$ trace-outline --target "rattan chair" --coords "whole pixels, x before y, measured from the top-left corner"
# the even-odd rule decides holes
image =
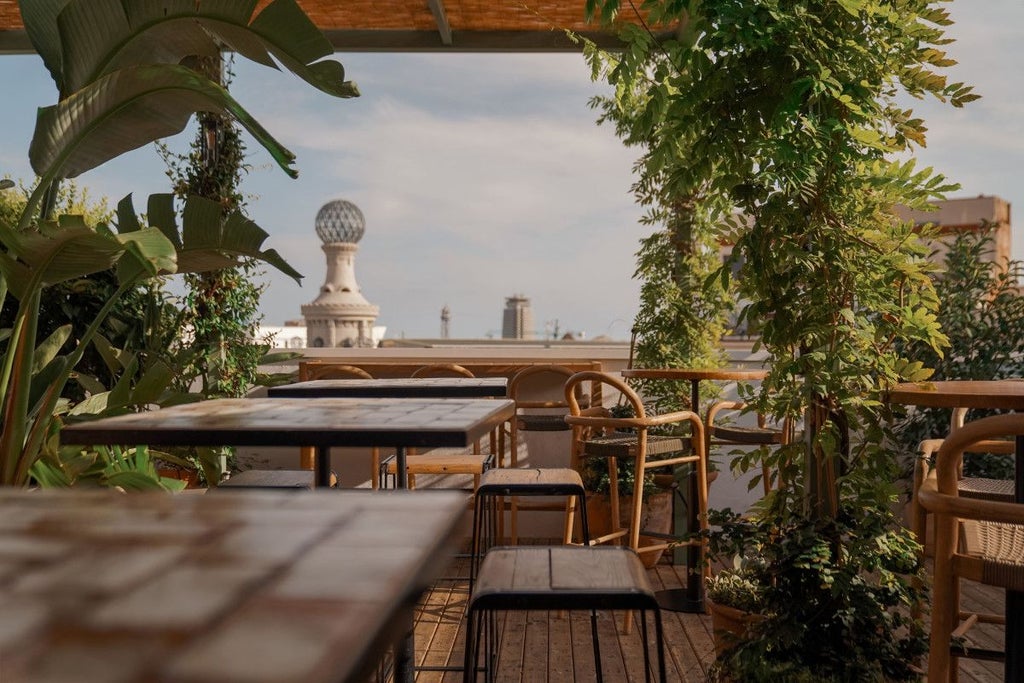
[[[417,474],[451,475],[458,474],[473,476],[473,491],[479,486],[481,474],[493,465],[497,441],[493,434],[491,440],[492,448],[490,453],[483,453],[478,441],[472,445],[472,453],[454,452],[450,449],[438,449],[421,455],[413,449],[407,449],[407,471],[409,488],[414,490]],[[416,369],[410,376],[416,378],[447,377],[474,377],[473,373],[460,365],[452,363],[428,364]],[[397,459],[392,455],[381,464],[379,475],[382,487],[387,487],[390,480],[397,476]]]
[[[709,407],[705,420],[707,448],[709,459],[711,447],[723,445],[779,447],[790,443],[792,439],[792,428],[788,422],[780,428],[769,427],[763,415],[757,414],[757,426],[742,426],[734,424],[716,424],[716,420],[723,411],[742,411],[747,409],[747,403],[740,401],[725,400],[716,402]],[[773,478],[771,469],[767,463],[762,460],[762,486],[766,496],[773,488]],[[775,485],[779,484],[776,474]]]
[[[935,468],[926,475],[918,494],[919,503],[935,518],[936,539],[928,678],[933,683],[957,680],[957,658],[976,656],[991,658],[998,653],[968,647],[951,649],[952,638],[962,636],[976,622],[1004,622],[1001,615],[968,615],[960,613],[959,583],[962,578],[1017,591],[1024,591],[1024,505],[965,497],[960,493],[960,469],[964,452],[984,442],[999,438],[1024,436],[1024,414],[1015,413],[984,418],[968,423],[946,438],[938,451]]]
[[[516,469],[523,465],[519,459],[519,440],[522,432],[565,432],[567,437],[565,447],[566,459],[560,466],[578,470],[578,464],[572,452],[571,428],[564,419],[569,410],[562,391],[563,384],[574,374],[572,370],[558,364],[540,364],[525,368],[514,375],[509,382],[507,396],[516,402],[516,417],[509,422],[510,467]],[[518,512],[523,511],[555,511],[565,509],[564,505],[536,499],[525,501],[514,495],[508,502],[510,513],[509,537],[513,545],[518,542]],[[580,391],[577,398],[582,406],[588,406],[587,397]],[[570,539],[573,531],[570,527],[565,533],[565,539]],[[574,485],[579,479],[578,474],[573,482],[565,482],[567,486]],[[531,478],[523,480],[528,487],[532,487]],[[505,478],[516,476],[505,474]]]
[[[474,374],[463,366],[452,363],[440,363],[427,365],[417,368],[410,376],[414,378],[447,377],[462,377],[473,378]]]
[[[317,370],[313,379],[319,380],[336,379],[373,379],[372,375],[358,366],[344,365],[327,365]],[[370,479],[371,487],[376,490],[379,486],[380,450],[377,446],[370,449],[371,457],[371,474]],[[314,454],[315,448],[303,447],[300,451],[300,458],[303,469],[313,470]]]
[[[570,412],[565,419],[573,427],[574,451],[580,458],[606,458],[610,481],[609,493],[612,530],[608,534],[592,539],[592,543],[621,542],[640,554],[683,545],[697,546],[703,554],[704,536],[683,539],[671,538],[640,529],[646,474],[652,470],[686,464],[694,467],[697,478],[697,511],[699,531],[707,532],[707,452],[705,447],[703,422],[697,412],[681,411],[649,416],[639,395],[620,378],[602,372],[584,371],[573,375],[567,382],[564,389]],[[608,388],[620,394],[632,410],[633,417],[612,417],[607,409],[601,406],[582,408],[577,397],[582,383],[601,386],[603,395]],[[636,469],[628,529],[619,528],[620,511],[618,477],[618,459],[630,459]],[[690,434],[681,436],[650,433],[657,428],[680,427],[688,424]],[[650,539],[649,545],[640,546],[641,536]],[[708,567],[702,562],[704,576],[710,575]],[[627,617],[624,629],[629,630],[631,620]]]
[[[911,528],[923,550],[929,545],[927,536],[929,512],[920,504],[918,493],[921,485],[933,467],[933,462],[945,439],[929,439],[921,442],[919,449],[918,461],[914,471],[914,481],[910,506]],[[977,477],[964,477],[962,463],[958,471],[958,492],[961,497],[1008,502],[1012,502],[1014,495],[1014,481],[1007,479],[996,479]],[[976,444],[972,444],[965,448],[965,453],[991,453],[1012,456],[1014,452],[1014,442],[1004,440],[986,440]]]

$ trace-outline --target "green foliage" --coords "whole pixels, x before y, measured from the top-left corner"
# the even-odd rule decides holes
[[[698,199],[713,239],[734,245],[729,262],[702,283],[701,295],[715,302],[724,283],[734,286],[742,306],[738,320],[759,335],[770,373],[757,390],[743,394],[754,410],[775,421],[802,420],[808,439],[780,450],[777,463],[784,486],[760,502],[748,540],[780,554],[767,598],[773,617],[771,636],[742,643],[727,662],[735,680],[847,680],[900,679],[921,642],[918,631],[896,618],[913,566],[897,562],[886,566],[886,548],[913,546],[888,510],[894,499],[894,459],[880,394],[894,383],[928,374],[900,352],[913,342],[940,352],[947,342],[938,321],[938,298],[930,277],[934,269],[919,234],[892,211],[896,204],[923,210],[953,187],[930,169],[918,170],[909,155],[926,141],[924,123],[898,102],[898,95],[930,96],[959,107],[977,97],[961,83],[948,83],[940,71],[953,63],[943,52],[948,15],[935,0],[827,1],[644,0],[635,4],[650,28],[627,28],[623,62],[656,50],[665,58],[645,76],[664,85],[638,115],[660,122],[648,155],[655,160],[673,159],[667,178],[641,168],[652,183],[670,183],[672,196]],[[619,0],[587,0],[587,10],[595,16],[612,17],[619,9]],[[809,659],[822,669],[806,669]]]
[[[127,491],[142,491],[153,490],[178,491],[185,487],[184,481],[160,476],[157,471],[148,446],[139,446],[129,449],[101,446],[91,450],[82,450],[57,458],[43,457],[32,465],[32,479],[43,488],[63,488],[71,486],[94,486],[117,487]],[[172,456],[161,454],[164,459]]]
[[[224,212],[219,204],[191,196],[184,204],[179,228],[171,196],[152,196],[147,213],[150,226],[141,224],[128,197],[119,204],[115,223],[73,214],[53,215],[61,179],[71,178],[125,152],[181,130],[197,110],[230,115],[257,139],[291,176],[293,155],[274,140],[221,86],[188,66],[196,57],[217,54],[223,44],[258,62],[273,66],[270,56],[320,89],[343,98],[358,95],[339,63],[325,58],[334,50],[292,0],[274,0],[254,16],[254,4],[201,1],[164,5],[135,0],[100,3],[89,0],[21,0],[20,7],[28,35],[58,85],[58,103],[40,110],[28,155],[39,178],[17,216],[0,216],[0,302],[18,301],[11,325],[0,337],[0,484],[24,485],[41,454],[54,450],[62,414],[69,408],[62,394],[76,367],[123,296],[151,277],[172,272],[202,272],[235,265],[243,258],[258,258],[293,276],[299,277],[273,250],[260,250],[267,234],[237,211]],[[39,330],[41,304],[55,286],[111,269],[116,287],[66,353],[61,349],[72,337],[72,325],[63,325],[47,336]],[[112,397],[141,387],[121,378],[111,390]],[[9,191],[14,183],[0,182],[0,190]]]
[[[700,188],[676,182],[676,172],[687,165],[693,141],[673,131],[671,141],[664,137],[672,125],[670,109],[666,105],[676,93],[671,58],[644,32],[631,33],[631,50],[613,55],[586,41],[583,48],[594,78],[602,78],[616,89],[613,97],[594,97],[589,104],[600,112],[598,123],[612,123],[625,145],[641,149],[641,157],[634,165],[638,177],[631,188],[639,205],[647,210],[640,222],[657,229],[641,242],[634,277],[641,281],[640,302],[633,329],[636,346],[636,363],[642,367],[718,367],[727,359],[718,342],[728,329],[728,317],[733,305],[731,294],[720,278],[708,279],[721,265],[713,222],[723,209],[720,199]],[[677,382],[649,380],[636,382],[660,412],[689,408],[690,394]],[[717,395],[716,386],[709,384],[701,395],[711,400]]]
[[[716,513],[712,521],[720,530],[711,536],[712,554],[720,561],[733,561],[733,568],[722,572],[709,583],[709,595],[717,602],[765,617],[751,624],[747,638],[722,653],[714,667],[711,680],[775,681],[828,681],[917,680],[913,663],[928,651],[922,624],[908,617],[911,606],[926,596],[905,578],[916,575],[923,583],[925,570],[919,560],[919,547],[904,534],[893,530],[899,525],[891,515],[850,507],[831,519],[784,519],[770,516],[745,518],[727,511]]]
[[[262,273],[255,261],[250,260],[237,267],[186,276],[187,293],[184,299],[183,325],[191,330],[191,345],[196,351],[192,366],[183,374],[200,379],[200,391],[206,397],[240,397],[245,395],[256,382],[258,364],[271,347],[256,339],[260,320],[259,302],[263,287],[255,282]],[[237,126],[227,117],[206,113],[197,117],[198,128],[187,157],[174,155],[166,146],[159,147],[175,192],[180,198],[195,194],[218,202],[225,212],[242,208],[246,204],[238,186],[249,167],[245,162],[246,149]],[[219,58],[202,61],[203,70],[213,78],[231,82],[231,63],[223,64]]]
[[[1024,297],[1020,296],[1017,287],[1024,265],[1017,261],[1001,264],[991,261],[994,246],[991,229],[956,232],[947,242],[942,275],[936,279],[936,292],[940,302],[938,321],[949,340],[949,347],[942,355],[921,344],[909,344],[903,354],[934,370],[934,380],[985,380],[1024,376]],[[920,441],[948,433],[952,411],[945,409],[923,408],[914,410],[896,426],[897,438],[908,462],[912,462]],[[967,454],[964,461],[965,472],[973,476],[1012,478],[1012,462],[1004,455]],[[977,410],[968,412],[967,419],[976,419],[994,412]]]
[[[49,288],[47,295],[40,303],[38,335],[48,337],[67,324],[71,324],[71,335],[62,348],[64,352],[70,351],[75,339],[84,332],[117,288],[116,275],[111,271],[104,271],[87,277],[58,283]],[[109,222],[113,215],[106,198],[92,199],[87,188],[80,188],[74,181],[61,184],[55,203],[57,213],[83,215],[88,223]],[[20,181],[17,192],[0,192],[0,222],[9,225],[16,224],[25,208],[30,190]],[[118,337],[118,331],[134,324],[135,316],[131,306],[120,303],[110,312],[100,333],[110,337]],[[92,375],[102,372],[103,362],[95,350],[87,349],[76,370]],[[8,297],[0,311],[0,329],[12,328],[18,305],[17,300]],[[70,384],[61,395],[73,401],[81,400],[84,396],[79,385]]]

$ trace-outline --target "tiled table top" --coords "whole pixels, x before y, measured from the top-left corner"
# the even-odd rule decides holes
[[[244,492],[198,495],[134,494],[0,490],[0,679],[5,683],[159,681],[201,683],[363,680],[382,651],[404,633],[403,624],[419,593],[443,570],[465,506],[463,495],[439,492],[393,493],[316,492],[300,496],[287,493]]]
[[[155,445],[231,445],[246,446],[465,447],[514,415],[514,403],[508,400],[384,398],[312,398],[301,401],[282,398],[259,399],[218,399],[77,424],[62,429],[61,442],[73,444],[145,443]]]

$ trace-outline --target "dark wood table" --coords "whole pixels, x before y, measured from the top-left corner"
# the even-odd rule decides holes
[[[438,378],[335,379],[306,381],[268,388],[268,396],[286,398],[337,397],[370,398],[498,398],[506,396],[507,379],[503,377],[471,378],[462,377]]]
[[[462,529],[466,498],[451,492],[313,492],[303,495],[254,491],[205,495],[144,493],[126,495],[108,491],[28,491],[0,490],[0,603],[3,615],[0,642],[0,680],[21,683],[53,681],[146,683],[159,680],[168,683],[331,683],[369,680],[383,652],[402,636],[420,594],[447,567]]]
[[[315,478],[316,486],[327,486],[330,474],[330,447],[395,447],[397,457],[398,488],[406,488],[405,448],[414,447],[466,447],[514,415],[514,402],[506,400],[457,399],[311,398],[300,401],[282,398],[259,399],[219,399],[97,420],[64,427],[60,441],[71,444],[143,444],[169,446],[311,446],[316,449]]]
[[[949,380],[943,381],[899,384],[887,394],[886,400],[891,403],[938,408],[967,408],[1023,411],[1024,407],[1024,380],[1009,379],[1005,380]],[[1005,649],[1006,653],[1004,681],[1024,681],[1024,620],[1024,593],[1017,591],[1007,591],[1005,609],[1006,621]],[[1024,504],[1024,437],[1017,436],[1015,447],[1015,503]]]
[[[767,371],[761,368],[724,367],[720,368],[632,368],[621,371],[623,378],[634,379],[690,381],[691,385],[691,407],[694,413],[700,414],[700,394],[699,389],[701,381],[752,381],[765,379]],[[664,609],[692,613],[701,613],[705,611],[701,553],[699,547],[691,545],[686,550],[687,578],[687,588],[659,591],[659,601]],[[698,527],[696,504],[691,503],[698,498],[698,484],[696,474],[691,470],[688,479],[688,495],[691,502],[688,506],[687,528],[691,530]],[[711,435],[705,434],[706,440]]]

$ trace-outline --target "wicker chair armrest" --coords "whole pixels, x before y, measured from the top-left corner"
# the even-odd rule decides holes
[[[940,514],[949,514],[961,519],[983,520],[1013,524],[1024,524],[1024,505],[1019,504],[972,498],[966,498],[940,492],[938,488],[938,481],[934,469],[921,485],[917,499],[923,507],[933,513]]]

